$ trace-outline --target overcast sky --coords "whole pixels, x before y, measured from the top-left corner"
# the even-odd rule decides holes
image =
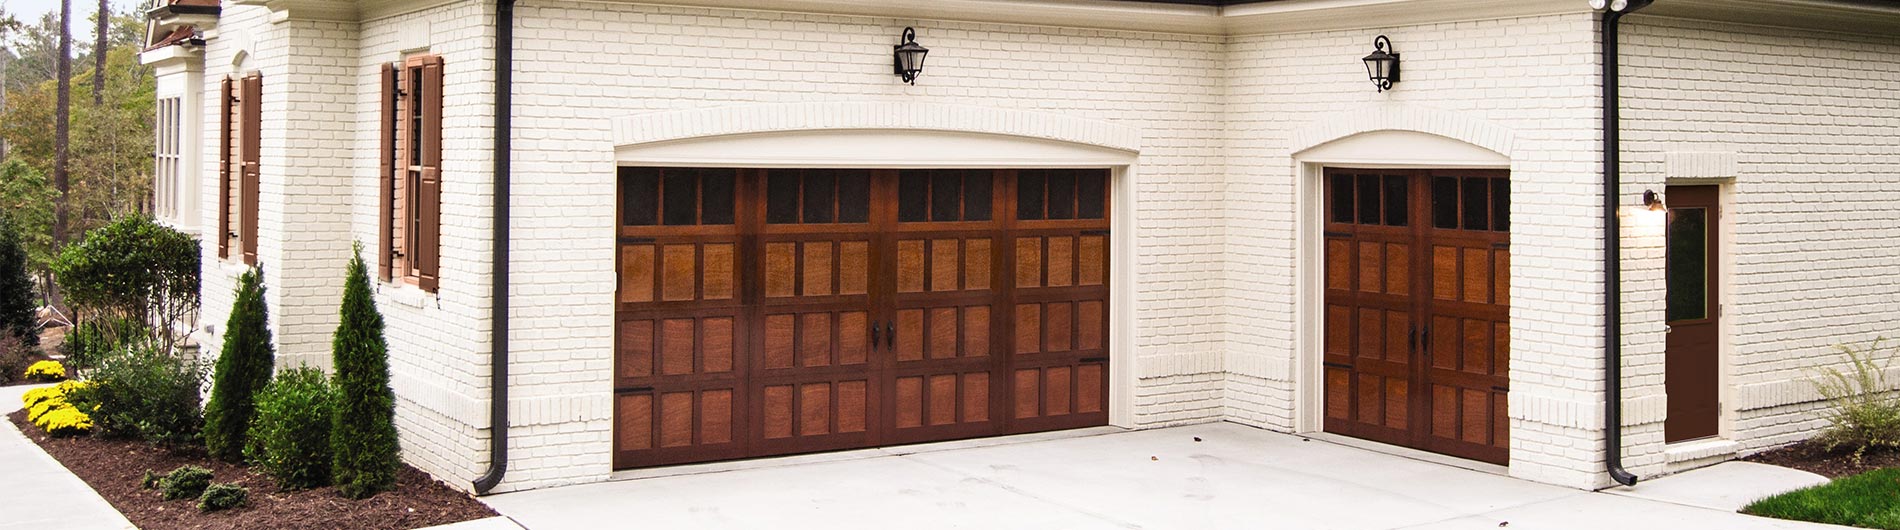
[[[0,0],[0,7],[4,7],[5,11],[24,23],[33,24],[44,14],[50,12],[58,13],[60,0]],[[97,6],[97,0],[73,0],[73,23],[76,34],[82,33],[89,34],[78,29],[86,26]],[[137,2],[137,0],[110,0],[113,9],[123,11],[126,5]]]

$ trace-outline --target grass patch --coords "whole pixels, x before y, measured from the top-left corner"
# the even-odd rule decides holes
[[[1900,530],[1900,468],[1886,468],[1857,475],[1839,478],[1827,484],[1794,491],[1756,501],[1743,508],[1742,513],[1783,519],[1889,530]]]

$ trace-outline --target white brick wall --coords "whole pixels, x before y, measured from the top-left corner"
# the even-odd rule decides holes
[[[1807,382],[1815,367],[1840,363],[1835,344],[1862,346],[1876,337],[1900,337],[1900,176],[1900,75],[1900,39],[1638,16],[1626,21],[1624,47],[1625,191],[1635,193],[1677,182],[1719,184],[1725,187],[1726,303],[1724,436],[1739,442],[1747,453],[1810,437],[1818,427],[1816,395]],[[1660,222],[1633,228],[1625,261],[1630,395],[1663,397],[1664,267]],[[1633,453],[1648,455],[1662,451],[1660,414],[1629,430]],[[1639,472],[1656,473],[1657,458],[1644,456]]]

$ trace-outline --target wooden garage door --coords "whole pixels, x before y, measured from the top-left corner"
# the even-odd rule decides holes
[[[623,468],[932,441],[1107,424],[1108,171],[1099,169],[951,170],[621,168],[615,467]]]
[[[1496,463],[1508,462],[1508,371],[1509,177],[1503,170],[1364,170],[1328,168],[1326,175],[1324,362],[1325,431]]]

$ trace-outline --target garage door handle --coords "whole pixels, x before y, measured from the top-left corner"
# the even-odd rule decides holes
[[[871,348],[875,351],[880,341],[880,328],[876,323],[872,323],[870,331],[871,335]]]
[[[894,338],[895,337],[894,326],[892,323],[887,321],[886,326],[885,341],[886,339],[886,350],[889,351],[894,349]]]

